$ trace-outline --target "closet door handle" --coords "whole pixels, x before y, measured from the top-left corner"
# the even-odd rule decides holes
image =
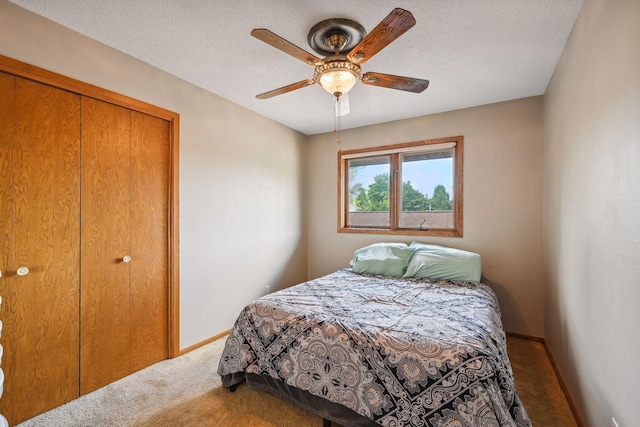
[[[129,263],[131,261],[131,257],[128,255],[127,255],[122,258],[122,262],[127,263]]]
[[[24,266],[18,268],[16,272],[18,276],[26,276],[29,272],[29,268]]]

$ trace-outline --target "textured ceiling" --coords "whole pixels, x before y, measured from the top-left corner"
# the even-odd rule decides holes
[[[417,22],[415,26],[362,66],[363,72],[372,71],[428,79],[431,86],[420,95],[358,83],[349,94],[351,113],[341,119],[341,125],[344,129],[542,94],[545,90],[582,4],[582,0],[400,0],[393,2],[362,0],[273,0],[10,0],[16,4],[166,71],[231,101],[306,134],[313,134],[331,131],[334,125],[332,98],[318,84],[265,100],[256,100],[255,95],[312,77],[312,67],[250,36],[252,28],[266,28],[311,53],[307,40],[308,29],[320,21],[331,18],[346,18],[357,21],[369,32],[396,6],[412,11]]]

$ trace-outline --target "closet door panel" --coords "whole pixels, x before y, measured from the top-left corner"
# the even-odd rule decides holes
[[[2,275],[0,279],[0,296],[6,297],[9,290],[9,276],[8,271],[13,265],[13,243],[15,214],[14,187],[13,189],[14,164],[13,153],[15,126],[15,77],[4,73],[0,73],[0,271]],[[4,332],[8,329],[6,310],[0,305],[0,318],[4,323]],[[6,339],[0,339],[6,351]],[[4,362],[8,360],[9,354],[5,353]],[[0,409],[5,401],[0,400]]]
[[[129,374],[129,346],[130,342],[129,321],[130,293],[129,289],[130,263],[123,260],[130,254],[130,110],[84,96],[82,107],[82,216],[81,337],[80,392],[85,394]]]
[[[79,211],[80,191],[80,99],[78,95],[16,77],[14,177],[15,205],[14,265],[10,272],[13,284],[5,302],[11,307],[13,316],[11,328],[7,333],[12,343],[11,389],[6,392],[11,395],[14,412],[13,422],[17,423],[78,397],[78,332],[80,215]],[[27,267],[28,271],[20,272],[19,267]]]
[[[0,340],[4,353],[2,367],[5,372],[5,391],[12,390],[12,379],[6,367],[11,365],[14,352],[13,345],[8,339],[8,331],[13,329],[13,320],[15,316],[8,312],[10,308],[7,304],[7,297],[13,283],[9,270],[14,264],[13,257],[13,251],[15,211],[13,184],[13,148],[15,124],[15,77],[0,72],[0,271],[2,275],[0,279],[0,294],[3,298],[4,303],[0,306],[0,319],[3,323],[3,336]],[[6,392],[0,402],[0,412],[10,419],[12,410],[10,393]]]
[[[3,275],[0,279],[0,296],[5,297],[10,289],[8,281],[10,277],[8,270],[13,264],[13,243],[15,212],[14,190],[13,186],[14,166],[13,152],[15,125],[15,77],[4,73],[0,73],[0,271]],[[6,323],[6,312],[0,305],[0,318],[4,323],[5,332],[8,327]],[[0,339],[0,343],[7,341]]]
[[[131,208],[131,235],[132,251],[131,274],[131,373],[168,358],[168,225],[170,136],[168,122],[152,116],[134,111],[132,115],[131,150],[132,199]]]

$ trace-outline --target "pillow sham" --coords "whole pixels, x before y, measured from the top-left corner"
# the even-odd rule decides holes
[[[398,277],[402,277],[415,250],[415,249],[403,243],[377,243],[359,249],[354,252],[352,270],[357,273],[362,273]]]
[[[437,279],[453,280],[473,282],[479,282],[481,279],[482,269],[481,258],[479,254],[462,250],[435,245],[412,242],[410,246],[414,251],[413,255],[408,265],[403,277],[407,278],[411,277]]]

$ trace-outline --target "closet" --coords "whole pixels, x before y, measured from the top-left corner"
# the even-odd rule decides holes
[[[85,394],[167,357],[167,211],[168,144],[158,144],[158,141],[168,141],[168,124],[163,120],[108,103],[83,97],[82,106],[81,219],[81,253],[80,380],[81,394]]]
[[[3,322],[3,334],[5,385],[0,407],[11,425],[77,397],[79,343],[78,338],[79,318],[78,306],[79,296],[80,251],[79,244],[80,233],[79,212],[80,190],[79,180],[80,144],[80,96],[71,93],[0,73],[0,114],[2,174],[0,188],[2,224],[2,256],[0,286],[3,303],[0,317]]]
[[[175,139],[178,115],[142,103],[120,102],[126,98],[86,85],[92,97],[76,89],[85,87],[78,82],[38,69],[36,75],[46,81],[33,81],[33,67],[24,66],[30,73],[27,77],[8,72],[1,67],[8,62],[14,69],[17,62],[0,56],[0,283],[3,359],[5,382],[0,409],[12,426],[166,358],[177,356],[176,222]]]

